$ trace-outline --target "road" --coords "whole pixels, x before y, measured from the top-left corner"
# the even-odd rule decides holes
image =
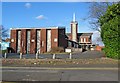
[[[118,81],[118,68],[116,67],[65,67],[67,68],[59,67],[3,67],[2,70],[2,80],[5,81]]]

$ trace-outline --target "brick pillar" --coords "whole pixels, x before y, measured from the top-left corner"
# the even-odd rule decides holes
[[[30,43],[31,41],[30,46],[30,52],[31,54],[35,54],[36,52],[36,42],[37,44],[36,39],[36,29],[31,29],[31,34],[30,38],[31,36],[30,40],[31,38]]]
[[[40,48],[41,52],[42,53],[43,53],[47,51],[46,45],[47,47],[47,43],[46,39],[47,41],[46,37],[47,39],[46,35],[47,37],[46,29],[41,29],[41,50]]]
[[[27,34],[26,36],[27,30],[26,29],[22,29],[21,32],[21,52],[25,54],[26,52],[26,45],[27,39],[26,41],[27,37]]]
[[[58,29],[51,29],[51,48],[58,47]],[[56,40],[57,40],[57,41],[56,42]]]
[[[10,42],[10,47],[12,47],[14,53],[18,52],[17,51],[17,31],[15,30],[11,30],[11,40],[14,42]]]
[[[88,37],[86,37],[86,42],[88,42]]]

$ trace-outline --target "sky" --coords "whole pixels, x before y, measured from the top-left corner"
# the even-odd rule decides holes
[[[0,19],[1,17],[0,22],[0,26],[2,23],[2,3],[0,1]]]
[[[66,28],[66,32],[70,32],[70,22],[72,21],[73,17],[73,13],[77,14],[76,15],[76,21],[78,21],[78,32],[95,32],[97,31],[93,31],[90,27],[88,20],[84,20],[89,17],[89,11],[90,3],[86,2],[2,2],[2,25],[6,28],[10,30],[10,28],[24,28],[28,27],[32,28],[36,27],[40,27],[44,28],[54,26],[65,26]],[[95,34],[93,38],[100,35],[98,34],[99,33]]]
[[[8,3],[10,2],[4,2],[2,5],[2,23],[6,28],[21,27],[41,27],[58,26],[65,26],[66,28],[66,32],[70,32],[70,23],[72,20],[73,13],[77,14],[76,15],[76,20],[78,21],[79,25],[78,33],[79,32],[86,32],[90,29],[87,22],[83,20],[84,18],[88,17],[89,13],[89,3],[77,2],[72,3],[58,2],[34,2],[28,3],[22,2],[18,2],[12,3],[14,2]]]

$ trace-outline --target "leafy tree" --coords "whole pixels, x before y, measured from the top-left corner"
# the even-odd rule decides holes
[[[120,30],[118,30],[120,27],[120,3],[115,3],[117,4],[113,4],[112,6],[109,6],[106,12],[103,16],[101,16],[99,20],[101,29],[101,36],[103,41],[105,45],[105,49],[104,50],[107,56],[113,58],[119,58],[118,56],[119,54],[117,53],[120,53],[120,49],[119,51],[120,45],[118,44],[120,37],[120,33],[119,35],[120,31]]]

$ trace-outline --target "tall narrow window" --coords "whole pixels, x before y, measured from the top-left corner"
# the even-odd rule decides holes
[[[27,31],[27,53],[30,53],[30,31]]]
[[[81,43],[83,43],[83,38],[81,38]]]
[[[51,30],[47,30],[47,51],[48,53],[51,49]]]
[[[17,36],[17,53],[21,52],[20,51],[21,45],[20,46],[21,38],[21,31],[18,31],[17,34],[18,38]]]
[[[37,52],[41,53],[40,52],[40,45],[41,47],[40,42],[40,30],[37,30]]]
[[[86,42],[86,38],[84,38],[84,44]]]

